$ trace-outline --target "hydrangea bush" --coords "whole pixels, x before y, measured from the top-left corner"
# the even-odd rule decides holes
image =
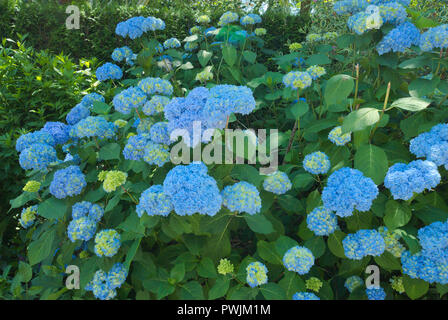
[[[11,208],[21,210],[16,220],[23,240],[28,243],[26,261],[20,262],[10,288],[15,296],[28,295],[48,299],[286,299],[290,300],[440,298],[448,291],[448,206],[445,201],[448,158],[447,65],[448,27],[420,17],[407,8],[407,0],[388,1],[384,0],[360,1],[344,0],[334,3],[335,13],[346,16],[350,33],[340,35],[330,32],[308,35],[306,41],[288,45],[290,52],[270,57],[276,68],[264,66],[258,57],[276,52],[264,47],[263,36],[270,31],[256,27],[263,19],[257,14],[224,13],[215,27],[208,16],[200,14],[186,39],[161,39],[156,32],[165,28],[165,22],[155,17],[135,17],[118,23],[115,32],[127,44],[112,51],[110,60],[97,69],[98,92],[89,93],[66,115],[66,122],[47,122],[41,130],[24,134],[17,142],[18,161],[29,177],[21,195],[11,201]],[[209,165],[197,159],[187,163],[176,163],[169,153],[182,144],[188,152],[215,145],[214,135],[195,136],[196,122],[203,131],[224,134],[226,129],[278,129],[279,166],[268,174],[260,174],[260,161],[247,148],[240,155],[247,163],[218,161]],[[66,290],[64,273],[69,264],[80,268],[80,289]],[[379,266],[380,284],[365,287],[366,266]],[[259,152],[263,145],[259,136],[248,140]],[[173,135],[179,128],[188,133],[181,143]]]

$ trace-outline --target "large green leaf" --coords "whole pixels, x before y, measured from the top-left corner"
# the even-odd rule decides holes
[[[342,127],[342,132],[351,132],[360,131],[378,122],[380,118],[378,109],[372,108],[361,108],[361,109],[353,111],[348,115],[344,119]]]
[[[365,176],[369,177],[378,185],[382,183],[386,174],[388,170],[388,161],[386,153],[380,148],[370,144],[365,145],[361,145],[357,151],[354,158],[354,167],[362,172]]]
[[[49,198],[40,204],[38,208],[38,214],[43,217],[49,219],[61,219],[65,214],[67,210],[67,206],[65,202],[65,201],[59,199],[53,198]]]
[[[405,97],[407,98],[402,98],[395,101],[391,104],[392,107],[396,107],[401,109],[415,112],[420,111],[425,109],[429,106],[431,102],[423,99],[420,99],[416,97]]]
[[[339,74],[341,75],[336,75],[332,77],[327,81],[324,93],[325,104],[328,106],[341,104],[352,92],[355,84],[353,77],[343,74]]]

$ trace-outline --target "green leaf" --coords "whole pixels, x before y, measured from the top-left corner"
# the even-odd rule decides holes
[[[286,293],[284,289],[278,284],[270,282],[260,287],[260,290],[262,294],[265,298],[267,300],[286,300]]]
[[[20,281],[25,283],[30,281],[32,278],[32,269],[30,265],[29,264],[22,261],[19,261],[18,272],[19,277],[20,275]]]
[[[405,291],[409,298],[413,300],[417,299],[421,297],[426,294],[429,288],[429,283],[423,280],[419,279],[413,279],[408,276],[409,275],[404,275],[403,279],[403,283]]]
[[[157,299],[161,299],[171,294],[175,291],[175,286],[174,286],[167,281],[166,280],[152,279],[151,280],[147,280],[143,281],[143,287],[153,293],[156,294]]]
[[[326,54],[318,53],[320,54],[314,54],[312,55],[305,61],[307,65],[311,66],[314,65],[323,65],[330,64],[331,62],[331,61]]]
[[[183,263],[178,263],[172,268],[170,273],[170,277],[174,279],[178,282],[180,282],[184,279],[185,275],[185,264]]]
[[[261,240],[257,242],[257,251],[260,256],[263,260],[267,261],[273,264],[281,265],[283,262],[282,263],[282,258],[277,251],[275,246],[273,243],[267,242],[263,240]]]
[[[235,48],[235,47],[229,45],[227,46],[226,46],[222,49],[223,57],[225,61],[229,66],[233,66],[235,64],[237,57],[237,52]]]
[[[274,232],[274,231],[273,227],[271,223],[265,216],[260,213],[260,214],[251,215],[247,214],[244,215],[244,218],[250,229],[256,233],[267,234]]]
[[[206,257],[204,257],[199,263],[197,268],[197,272],[200,277],[207,278],[216,278],[217,274],[215,266],[213,262],[210,258]]]
[[[361,109],[353,111],[348,115],[344,119],[342,127],[342,131],[345,133],[350,132],[360,131],[374,124],[379,121],[380,117],[378,109],[373,108],[361,108]]]
[[[408,87],[410,95],[413,97],[419,98],[423,98],[425,96],[433,93],[440,81],[439,79],[435,79],[431,80],[418,78],[410,83]]]
[[[220,298],[226,295],[230,285],[230,280],[224,277],[219,277],[216,281],[212,288],[209,290],[208,295],[209,300],[212,300]]]
[[[42,261],[48,257],[53,253],[52,251],[56,233],[55,229],[50,229],[42,234],[39,239],[32,242],[30,244],[27,251],[28,253],[29,264],[32,266]]]
[[[385,269],[390,271],[393,270],[401,270],[401,264],[399,259],[394,256],[393,255],[393,254],[387,251],[383,251],[385,252],[380,256],[375,256],[374,259],[377,264],[381,267]]]
[[[91,109],[92,112],[98,114],[104,115],[108,114],[111,108],[111,106],[103,102],[97,101],[95,101]]]
[[[180,294],[180,298],[183,300],[204,300],[204,297],[203,290],[200,284],[196,281],[191,281],[181,286]]]
[[[396,107],[401,109],[415,112],[420,111],[425,109],[432,103],[426,100],[420,99],[416,97],[408,97],[406,98],[402,98],[395,101],[391,104],[392,107]]]
[[[299,292],[306,291],[306,287],[304,282],[297,273],[288,271],[285,271],[285,276],[280,280],[278,284],[285,290],[286,299],[292,299],[292,296],[297,292]]]
[[[354,158],[354,167],[362,172],[366,176],[370,178],[378,185],[383,183],[385,177],[389,167],[386,153],[380,148],[376,146],[368,144],[369,145],[361,145],[357,151]]]
[[[326,246],[324,241],[322,237],[320,237],[316,236],[312,238],[305,241],[304,246],[308,248],[313,254],[315,258],[320,258],[325,252]]]
[[[336,75],[332,77],[327,81],[324,93],[324,97],[325,103],[328,106],[336,104],[337,105],[342,103],[352,92],[354,88],[355,83],[353,77],[343,74],[339,74],[341,75]]]
[[[65,202],[65,201],[59,199],[53,198],[49,198],[40,204],[38,208],[38,214],[43,217],[49,219],[59,219],[63,218],[67,210],[67,206]]]
[[[308,112],[309,108],[309,105],[305,102],[300,100],[299,102],[291,106],[290,111],[294,117],[296,119],[297,119],[304,115]]]
[[[11,209],[17,208],[22,206],[29,201],[30,201],[36,198],[36,193],[24,192],[23,193],[14,199],[10,200]]]
[[[343,247],[342,242],[346,235],[344,232],[338,230],[333,233],[329,235],[327,242],[328,247],[332,253],[336,256],[340,258],[346,258]]]
[[[255,63],[256,59],[257,56],[255,52],[249,51],[247,51],[247,50],[243,52],[243,56],[246,61],[252,64]]]
[[[101,160],[107,160],[120,159],[121,148],[119,144],[115,143],[109,143],[100,149],[99,154],[100,161]]]
[[[391,230],[401,227],[407,224],[410,220],[412,215],[411,210],[406,204],[403,204],[393,200],[389,200],[386,204],[385,211],[385,215],[383,219],[386,226]]]
[[[205,67],[213,55],[213,53],[205,50],[200,50],[197,55],[198,57],[198,59],[202,67]]]

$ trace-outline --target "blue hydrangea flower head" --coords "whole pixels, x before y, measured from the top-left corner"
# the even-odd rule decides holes
[[[174,38],[170,38],[165,41],[164,44],[163,43],[165,49],[170,49],[179,48],[181,45],[180,41],[178,39]]]
[[[303,162],[303,166],[305,170],[305,171],[309,172],[313,174],[324,174],[328,172],[330,168],[330,160],[328,156],[324,153],[320,151],[318,151],[310,154],[306,155]]]
[[[164,30],[166,26],[165,22],[161,19],[155,17],[149,16],[142,21],[142,27],[145,33],[146,32],[151,31]]]
[[[160,144],[170,145],[171,144],[170,137],[168,129],[168,123],[166,122],[158,122],[151,126],[149,134],[150,135],[150,139],[154,142]]]
[[[104,211],[98,204],[94,204],[90,202],[86,201],[76,202],[72,207],[72,215],[73,219],[78,219],[82,217],[87,217],[97,222],[101,219],[104,214]]]
[[[80,240],[87,241],[93,238],[95,234],[96,230],[96,221],[86,216],[81,217],[76,219],[71,220],[68,226],[67,232],[69,238],[71,242],[75,242],[76,240]]]
[[[300,89],[304,89],[312,85],[312,79],[311,75],[307,72],[297,71],[291,71],[283,77],[283,82],[286,87],[289,87],[294,90]]]
[[[312,80],[316,80],[327,73],[324,67],[313,65],[306,69],[306,72],[308,72],[312,79]]]
[[[220,18],[218,24],[220,26],[224,26],[228,24],[230,24],[238,20],[239,17],[237,13],[229,11],[226,11]]]
[[[374,182],[369,178],[364,176],[362,172],[356,169],[352,169],[347,167],[344,167],[332,173],[328,179],[327,184],[324,188],[322,194],[322,199],[324,207],[329,210],[335,211],[336,215],[343,217],[351,216],[355,209],[361,212],[369,211],[373,201],[378,195],[378,189]]]
[[[149,141],[145,147],[143,159],[146,162],[151,165],[156,165],[160,167],[161,167],[170,160],[170,154],[168,146],[161,144],[155,143],[151,141]]]
[[[34,224],[37,214],[38,207],[37,205],[33,205],[22,209],[21,214],[21,216],[19,220],[20,225],[24,228],[28,228]]]
[[[105,102],[105,98],[101,95],[97,93],[93,92],[84,96],[81,101],[81,104],[86,107],[90,108],[93,106],[94,102]]]
[[[386,245],[384,240],[380,233],[376,230],[372,230],[362,229],[355,233],[349,234],[344,238],[342,242],[344,250],[345,255],[350,259],[356,260],[360,260],[366,256],[370,255],[373,256],[379,256],[385,251]]]
[[[346,144],[351,141],[351,133],[348,133],[342,134],[342,127],[340,126],[338,126],[334,128],[329,132],[328,138],[330,141],[338,146],[342,146]]]
[[[150,139],[149,134],[140,134],[133,136],[129,137],[128,141],[123,150],[123,155],[126,160],[142,160],[145,154],[145,150],[146,146],[150,143]]]
[[[417,160],[407,164],[401,163],[397,163],[390,167],[384,180],[384,186],[390,190],[395,200],[396,199],[408,200],[416,193],[421,193],[425,190],[429,190],[436,187],[441,182],[441,177],[435,164],[430,161]]]
[[[55,141],[53,136],[49,133],[47,131],[41,130],[42,131],[29,132],[31,133],[24,134],[19,137],[16,142],[16,149],[19,153],[20,152],[34,144],[45,144],[50,146],[54,146],[55,145]]]
[[[133,17],[125,21],[118,23],[115,30],[115,33],[125,38],[128,36],[133,40],[137,38],[142,36],[148,30],[150,23],[146,21],[147,19],[141,16],[136,16],[138,17]]]
[[[220,210],[222,202],[221,196],[215,180],[207,174],[207,167],[201,162],[194,162],[186,166],[178,165],[169,171],[163,183],[163,192],[171,198],[175,212],[179,215],[190,215],[197,213],[209,215],[213,216]]]
[[[123,47],[117,48],[113,51],[111,56],[114,61],[119,62],[120,62],[127,59],[132,59],[133,55],[134,55],[132,51],[129,47],[125,46]]]
[[[139,81],[138,85],[137,85],[140,90],[141,90],[149,96],[151,96],[157,94],[168,96],[172,95],[173,91],[173,87],[169,81],[164,79],[158,78],[147,77]]]
[[[345,288],[351,293],[355,289],[360,286],[362,286],[364,282],[363,281],[359,276],[354,275],[347,278],[344,284]]]
[[[82,138],[97,137],[103,139],[112,138],[115,134],[116,129],[115,125],[111,122],[109,122],[104,118],[100,116],[90,116],[81,120],[71,128],[70,132],[70,136],[78,138]]]
[[[276,171],[276,172],[269,174],[265,179],[263,183],[263,186],[264,190],[280,195],[285,193],[291,189],[292,188],[292,184],[289,178],[286,173],[280,171]]]
[[[102,270],[98,270],[94,275],[92,280],[86,285],[85,290],[87,291],[91,291],[97,299],[104,300],[108,300],[113,299],[116,295],[116,290],[110,288],[108,282],[107,284],[108,278],[108,274]]]
[[[287,270],[296,272],[301,275],[308,273],[311,268],[314,264],[314,256],[308,248],[299,246],[296,246],[289,249],[284,255],[283,259],[283,263]]]
[[[68,141],[70,137],[69,134],[70,126],[67,125],[61,122],[46,122],[44,126],[41,131],[49,133],[54,139],[56,145],[60,144],[64,144]]]
[[[90,114],[90,109],[81,103],[80,103],[70,110],[66,117],[66,120],[69,125],[74,125],[80,121],[81,120],[86,118],[91,115]]]
[[[379,287],[371,286],[368,288],[366,288],[366,294],[368,298],[368,300],[385,300],[386,296],[386,294],[383,288]]]
[[[430,28],[422,34],[419,43],[420,49],[425,52],[430,51],[436,49],[443,49],[448,48],[448,24],[445,24]]]
[[[400,237],[399,233],[393,232],[394,231],[389,231],[387,227],[382,226],[378,228],[378,232],[380,233],[384,240],[386,245],[386,251],[387,251],[393,254],[393,255],[398,258],[402,256],[401,255],[405,250],[405,248],[399,241],[401,237]]]
[[[112,229],[105,229],[96,234],[95,239],[95,245],[94,250],[97,256],[102,257],[102,256],[111,257],[115,255],[118,251],[121,245],[121,239],[120,235],[116,230]]]
[[[348,28],[359,35],[363,34],[367,29],[367,20],[369,17],[371,15],[365,12],[359,12],[355,14],[354,14],[348,18],[347,23]]]
[[[22,151],[19,156],[19,163],[22,168],[26,170],[34,169],[39,170],[46,169],[50,164],[58,161],[57,156],[56,150],[52,146],[45,144],[40,143],[36,143],[31,145]]]
[[[123,73],[120,67],[112,63],[108,62],[97,68],[96,72],[96,76],[99,81],[105,81],[110,79],[114,79],[117,80],[122,78],[123,74]]]
[[[257,14],[255,14],[251,13],[247,15],[240,18],[240,24],[244,26],[247,25],[252,25],[257,24],[262,22],[262,21],[261,17]]]
[[[69,166],[69,167],[62,169],[57,170],[55,173],[52,181],[49,188],[51,194],[57,198],[60,199],[80,194],[85,186],[87,185],[85,177],[78,166]]]
[[[320,298],[313,293],[305,292],[297,292],[293,295],[292,300],[320,300]]]
[[[439,124],[431,128],[430,132],[425,132],[416,137],[410,141],[410,152],[415,155],[419,158],[426,157],[426,159],[433,162],[438,166],[444,165],[447,170],[448,168],[448,124]]]
[[[166,105],[170,102],[170,98],[163,96],[158,95],[154,95],[152,98],[145,103],[142,109],[143,113],[149,116],[164,112],[164,109]]]
[[[407,49],[414,45],[418,45],[420,40],[420,32],[415,25],[410,22],[406,21],[393,29],[379,42],[376,48],[379,55],[382,55],[389,52],[403,52]]]
[[[232,212],[238,212],[240,213],[245,212],[251,215],[255,214],[260,212],[261,208],[261,199],[257,188],[253,185],[244,181],[243,181],[230,185],[226,186],[221,193],[222,197],[222,204],[226,207]]]
[[[267,283],[268,281],[268,275],[267,277],[268,270],[266,266],[262,263],[257,261],[258,262],[253,262],[249,264],[246,268],[247,275],[246,280],[249,286],[253,288]]]
[[[107,274],[107,278],[106,282],[109,288],[114,289],[121,287],[121,286],[126,280],[128,273],[126,268],[125,267],[122,263],[115,263],[112,268],[111,268]]]
[[[147,98],[145,93],[140,89],[136,87],[130,87],[122,91],[114,97],[112,102],[116,111],[120,112],[124,114],[129,114],[132,110],[141,106],[145,103]]]
[[[168,216],[173,209],[173,205],[171,201],[170,197],[163,193],[163,185],[154,185],[142,192],[140,198],[139,203],[136,208],[137,213],[140,218],[145,212],[150,216],[155,215]]]
[[[336,215],[332,212],[328,210],[323,207],[318,207],[311,211],[308,215],[306,220],[308,229],[314,232],[315,235],[320,236],[327,236],[332,233],[338,228],[337,219]]]

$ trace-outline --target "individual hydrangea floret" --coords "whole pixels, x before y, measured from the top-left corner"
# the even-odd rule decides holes
[[[136,87],[130,87],[122,91],[113,98],[112,102],[116,111],[125,114],[129,114],[132,110],[141,106],[146,102],[147,98],[146,94],[140,89]]]
[[[224,275],[235,272],[234,271],[234,265],[227,259],[220,259],[220,262],[217,268],[218,273]]]
[[[346,257],[350,259],[356,260],[360,260],[365,257],[369,255],[374,256],[379,256],[385,251],[386,245],[384,240],[380,233],[376,230],[372,230],[362,229],[355,233],[349,234],[343,239],[342,243]]]
[[[369,211],[373,201],[378,195],[379,191],[372,179],[365,177],[360,170],[344,167],[332,173],[328,179],[327,184],[324,188],[322,194],[322,199],[324,207],[328,210],[335,211],[336,215],[343,217],[351,216],[355,209],[361,212]]]
[[[338,126],[334,128],[329,132],[328,138],[330,141],[338,146],[342,146],[346,144],[351,141],[351,134],[350,132],[342,134],[342,127],[340,126]]]
[[[232,212],[236,212],[241,213],[245,212],[251,215],[258,213],[261,209],[261,199],[257,188],[253,185],[245,181],[241,181],[232,185],[226,186],[221,193],[222,197],[222,204],[226,207]]]
[[[136,212],[140,218],[145,212],[150,216],[154,215],[167,216],[173,210],[173,206],[170,197],[166,195],[163,191],[163,185],[154,185],[142,192],[140,198],[139,203],[136,208]]]
[[[34,224],[37,214],[38,207],[39,206],[35,205],[34,206],[30,206],[22,209],[21,216],[19,220],[20,225],[24,228],[28,228]]]
[[[316,80],[327,73],[324,67],[313,65],[306,69],[306,72],[311,76],[312,80]]]
[[[296,272],[301,275],[308,273],[311,268],[314,264],[314,256],[308,248],[299,246],[296,246],[289,249],[284,255],[283,259],[283,263],[287,270]]]
[[[268,270],[266,266],[262,263],[257,261],[258,262],[253,262],[248,265],[246,269],[247,275],[246,280],[249,286],[253,288],[267,283],[268,281],[268,275],[267,277]]]
[[[336,215],[332,212],[328,210],[323,207],[318,207],[311,211],[308,215],[306,220],[308,229],[314,232],[315,235],[320,236],[327,236],[333,233],[338,228],[337,219]]]
[[[421,193],[425,190],[429,190],[436,187],[440,183],[441,177],[436,166],[437,165],[430,161],[416,160],[407,164],[401,163],[397,163],[390,167],[384,180],[384,186],[390,190],[395,199],[410,200],[415,193]]]
[[[368,300],[385,300],[386,296],[386,294],[383,288],[379,287],[371,286],[368,288],[366,288],[366,294],[368,298]]]
[[[280,195],[285,193],[291,189],[292,188],[292,184],[287,174],[283,172],[279,171],[270,174],[264,179],[263,186],[264,190]]]
[[[117,80],[121,79],[123,75],[123,73],[120,67],[115,64],[107,62],[103,65],[97,68],[96,72],[96,76],[99,81],[105,81],[110,79]]]
[[[121,245],[121,239],[120,235],[116,230],[112,229],[105,229],[96,234],[95,239],[95,245],[94,250],[96,255],[100,257],[104,256],[111,257],[115,255],[118,251]]]
[[[51,194],[57,198],[60,199],[80,194],[85,186],[87,185],[85,177],[78,166],[69,166],[69,167],[62,169],[57,170],[55,173],[49,189]]]
[[[312,82],[312,78],[308,72],[296,71],[291,71],[283,77],[283,82],[286,87],[289,87],[294,90],[303,89],[307,88],[307,87],[311,86]]]
[[[330,160],[328,156],[324,153],[320,151],[319,151],[312,153],[305,156],[303,163],[303,168],[304,166],[305,171],[309,172],[313,174],[324,174],[328,172],[330,168]]]
[[[307,292],[297,292],[293,295],[292,300],[320,300],[320,298],[313,293]]]
[[[44,126],[41,131],[49,133],[54,139],[55,145],[64,144],[69,140],[70,136],[69,137],[70,126],[67,125],[61,122],[46,122]]]
[[[347,278],[344,284],[344,287],[351,293],[358,287],[363,285],[364,282],[363,281],[359,276],[354,275]]]
[[[207,166],[201,162],[194,162],[186,166],[178,165],[169,171],[163,183],[163,192],[171,198],[175,212],[179,215],[190,215],[197,213],[209,215],[213,216],[221,209],[222,199],[215,180],[207,174]]]

